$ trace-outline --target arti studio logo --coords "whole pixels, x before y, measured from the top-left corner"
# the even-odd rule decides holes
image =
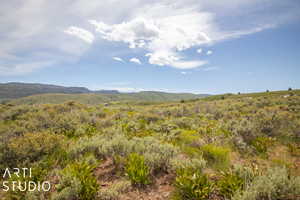
[[[15,168],[9,169],[11,168],[6,168],[2,176],[4,180],[10,179],[13,175],[17,178],[24,179],[24,180],[29,179],[29,181],[10,181],[12,180],[2,182],[2,190],[6,192],[11,191],[43,191],[47,192],[51,189],[51,185],[49,181],[45,181],[41,182],[39,181],[35,182],[30,180],[32,177],[32,169],[30,168]]]

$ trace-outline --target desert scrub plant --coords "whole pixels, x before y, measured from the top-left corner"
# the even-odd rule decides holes
[[[25,105],[22,105],[18,106],[14,106],[9,109],[8,109],[0,114],[0,119],[6,121],[12,120],[12,121],[16,120],[21,116],[26,113],[32,111],[32,107],[30,106]]]
[[[133,145],[131,152],[136,153],[143,155],[144,155],[145,159],[146,162],[152,172],[156,171],[157,170],[167,170],[167,168],[171,159],[178,153],[178,149],[172,145],[166,143],[162,143],[158,140],[152,137],[146,137],[144,138],[134,138],[132,139]]]
[[[74,159],[79,157],[89,152],[95,154],[99,158],[112,158],[125,157],[132,153],[137,153],[144,156],[145,161],[150,168],[150,171],[153,172],[157,170],[167,170],[167,166],[169,166],[169,162],[178,152],[177,148],[170,144],[166,144],[162,143],[158,140],[152,137],[136,138],[129,139],[123,135],[119,134],[112,135],[99,135],[89,138],[83,138],[78,140],[77,143],[70,148],[70,156]]]
[[[235,165],[233,168],[225,171],[221,171],[220,174],[220,178],[217,182],[217,187],[220,194],[221,195],[226,199],[231,199],[232,195],[236,192],[245,189],[246,186],[250,184],[253,179],[256,175],[255,171],[252,169],[248,167],[244,167],[239,165]]]
[[[24,162],[28,163],[32,162],[37,161],[43,157],[44,156],[48,156],[55,153],[55,152],[62,151],[64,143],[65,137],[63,136],[53,134],[44,132],[40,133],[27,133],[20,137],[14,138],[9,141],[8,147],[9,149],[12,153],[14,158],[17,162],[22,162],[24,165]]]
[[[127,180],[122,180],[113,184],[107,188],[101,189],[98,192],[97,196],[97,200],[114,200],[118,199],[118,196],[123,193],[130,188],[131,184],[131,182]]]
[[[289,150],[289,152],[290,152],[292,156],[300,156],[300,145],[299,145],[296,143],[288,143],[287,146]]]
[[[257,124],[253,118],[249,117],[243,117],[242,119],[238,119],[234,118],[225,124],[225,125],[229,131],[233,133],[236,136],[242,137],[244,142],[248,144],[255,138],[259,136],[259,131],[257,125]]]
[[[193,124],[194,119],[192,118],[183,117],[181,118],[176,118],[171,121],[177,126],[182,129],[186,129],[190,130],[192,127],[194,123]]]
[[[269,137],[263,136],[259,137],[258,137],[251,141],[251,145],[255,148],[258,153],[265,155],[267,153],[268,149],[274,145],[275,141],[275,139]]]
[[[181,169],[184,168],[192,170],[201,170],[205,168],[206,166],[206,162],[202,157],[200,158],[191,158],[193,159],[187,158],[183,158],[179,156],[178,156],[174,158],[170,161],[170,167],[171,171],[177,172],[176,171]]]
[[[129,155],[127,159],[125,168],[125,172],[132,184],[138,186],[144,186],[148,184],[150,184],[150,171],[148,166],[146,165],[144,157],[135,153],[133,153]]]
[[[286,199],[290,199],[295,200],[299,198],[300,192],[300,177],[291,177],[288,172],[287,168],[269,168],[265,175],[258,176],[254,178],[253,182],[243,191],[239,191],[234,194],[232,198],[234,200],[255,200],[266,199],[271,200]]]
[[[205,200],[209,199],[214,187],[213,183],[209,180],[208,176],[204,174],[202,174],[201,170],[192,170],[188,168],[184,168],[177,170],[176,177],[174,185],[175,187],[175,191],[173,195],[173,199],[176,200]]]
[[[219,168],[225,168],[229,166],[230,160],[229,158],[230,150],[227,148],[222,147],[213,145],[214,144],[206,144],[208,145],[204,145],[201,149],[202,150],[204,159],[208,161],[208,163],[214,165],[214,167]]]
[[[74,162],[76,163],[69,164],[66,168],[61,171],[60,176],[60,183],[57,187],[58,192],[54,195],[53,199],[60,200],[76,199],[83,200],[91,200],[95,199],[97,191],[98,191],[98,186],[99,186],[96,179],[93,174],[93,169],[96,167],[92,165],[84,162]]]
[[[243,178],[239,176],[235,172],[231,170],[226,170],[228,171],[221,171],[220,173],[221,177],[220,179],[217,183],[217,185],[219,192],[224,198],[229,199],[230,199],[233,194],[237,191],[243,189],[245,182]]]
[[[82,124],[84,125],[80,125],[76,130],[74,133],[74,135],[75,137],[88,136],[90,137],[94,135],[98,132],[97,128],[91,124]]]
[[[194,143],[201,138],[201,135],[195,130],[180,130],[180,133],[177,138],[176,137],[174,143],[178,145],[189,145]]]

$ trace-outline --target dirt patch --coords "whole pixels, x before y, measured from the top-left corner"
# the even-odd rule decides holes
[[[172,185],[172,183],[174,179],[174,175],[169,174],[165,174],[158,177],[157,177],[151,185],[143,189],[141,189],[131,188],[126,194],[122,194],[119,198],[119,199],[126,200],[164,200],[169,199],[174,188]]]
[[[123,200],[164,200],[169,199],[174,188],[173,188],[172,184],[174,179],[174,175],[170,174],[161,174],[153,178],[152,184],[144,188],[140,188],[132,187],[129,188],[126,193],[121,194],[118,199]],[[102,190],[108,188],[122,179],[124,179],[124,176],[121,176],[115,166],[114,167],[113,159],[109,158],[104,161],[95,169],[94,173]]]

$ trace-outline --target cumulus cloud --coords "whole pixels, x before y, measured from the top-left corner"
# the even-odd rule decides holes
[[[120,62],[124,62],[124,60],[122,58],[118,57],[113,57],[112,59]]]
[[[149,57],[149,63],[161,66],[165,66],[166,65],[174,67],[180,69],[190,69],[199,67],[203,65],[207,64],[207,61],[196,60],[188,61],[184,60],[183,58],[178,55],[178,53],[170,51],[156,51],[158,52],[150,53],[146,54],[145,56]]]
[[[149,63],[161,66],[165,66],[166,65],[178,68],[194,68],[202,65],[206,62],[197,60],[184,60],[180,54],[181,51],[191,48],[191,47],[203,44],[208,44],[211,40],[207,33],[213,29],[210,22],[212,18],[211,14],[208,13],[192,12],[190,13],[185,13],[178,15],[174,15],[157,18],[156,17],[146,18],[146,16],[136,17],[129,21],[111,25],[93,20],[88,21],[97,28],[96,29],[103,39],[110,41],[121,42],[128,44],[129,48],[142,48],[148,51],[146,55],[149,59]]]
[[[132,58],[128,61],[138,64],[142,64],[140,60],[137,58]]]
[[[79,38],[88,43],[92,43],[93,42],[95,37],[94,36],[92,33],[84,29],[78,27],[73,26],[69,27],[67,30],[63,31],[67,34],[75,36]]]
[[[90,20],[88,22],[95,27],[95,31],[99,33],[101,38],[108,41],[126,43],[130,49],[136,48],[145,50],[149,53],[145,54],[150,64],[161,66],[169,66],[181,69],[187,69],[196,68],[205,65],[209,61],[203,60],[190,60],[184,54],[184,50],[192,48],[210,45],[224,40],[241,37],[239,36],[250,34],[274,27],[274,24],[269,24],[259,25],[250,29],[222,30],[217,22],[216,15],[211,12],[203,11],[190,7],[182,7],[173,5],[167,6],[162,3],[157,3],[151,7],[147,6],[140,9],[135,16],[128,20],[120,23],[109,24],[102,21]],[[205,53],[210,56],[213,52],[210,50]],[[202,49],[198,48],[197,53],[201,53]]]
[[[208,50],[206,53],[208,55],[210,55],[214,52],[212,50]]]

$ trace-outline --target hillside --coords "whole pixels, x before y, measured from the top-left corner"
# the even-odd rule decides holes
[[[88,105],[76,102],[78,95],[80,101],[91,94],[73,95],[75,100],[60,104],[17,105],[9,104],[0,104],[0,168],[2,175],[4,167],[32,167],[34,177],[27,177],[26,181],[51,181],[51,192],[44,192],[0,191],[0,199],[23,199],[27,200],[38,199],[119,200],[143,199],[152,200],[193,200],[258,200],[262,199],[279,200],[299,200],[300,193],[300,90],[288,91],[234,95],[220,95],[182,102],[167,102],[151,104],[128,104]],[[54,99],[64,97],[70,101],[70,95],[37,95],[37,97]],[[21,177],[5,178],[10,181],[24,181]],[[162,95],[153,91],[151,95]],[[145,93],[138,93],[134,95],[145,95]],[[1,175],[0,182],[4,181]]]
[[[152,102],[173,101],[188,100],[200,98],[206,95],[199,95],[184,93],[175,93],[153,92],[140,92],[136,93],[132,93],[110,94],[52,94],[34,95],[12,100],[8,102],[14,104],[20,105],[18,104],[32,104],[59,103],[63,103],[69,101],[76,101],[80,103],[93,105],[102,103],[115,102]]]
[[[199,98],[208,95],[199,95],[188,93],[170,93],[150,91],[146,91],[135,93],[121,93],[116,90],[103,90],[93,91],[83,87],[67,87],[52,85],[41,84],[25,83],[8,83],[4,84],[0,84],[0,102],[3,101],[13,100],[10,102],[17,104],[32,104],[55,103],[61,103],[72,100],[77,101],[84,104],[95,104],[116,101],[138,101],[151,102],[172,101],[187,100]]]
[[[90,92],[87,88],[81,87],[66,87],[54,85],[45,84],[29,83],[17,83],[11,82],[13,83],[0,83],[0,99],[7,99],[23,97],[32,95],[36,94],[55,93],[78,94],[76,93],[90,93]]]

